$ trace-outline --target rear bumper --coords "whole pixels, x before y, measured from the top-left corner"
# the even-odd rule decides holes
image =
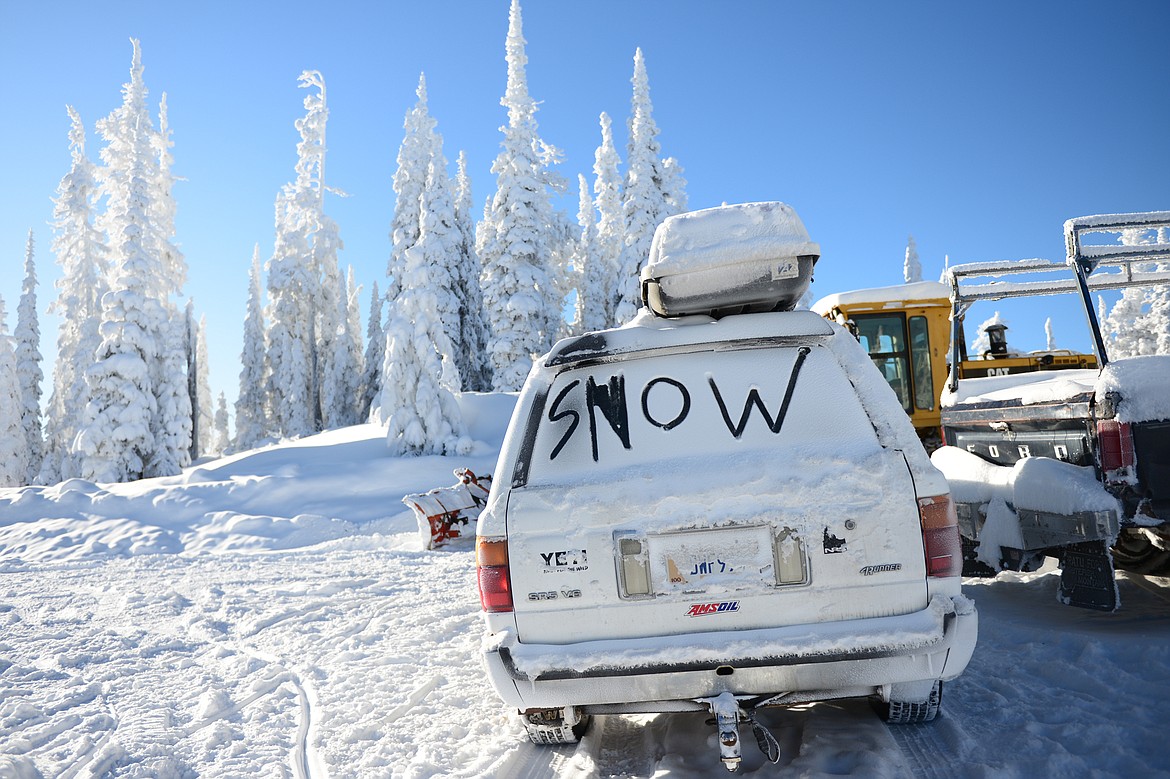
[[[961,674],[969,661],[976,641],[978,616],[973,604],[964,597],[935,596],[925,610],[907,615],[813,625],[559,645],[521,644],[510,630],[487,636],[484,645],[486,667],[492,684],[507,704],[520,709],[572,706],[645,711],[685,708],[690,701],[729,692],[738,695],[792,694],[792,700],[814,700],[872,694],[891,684],[931,679],[951,679]]]

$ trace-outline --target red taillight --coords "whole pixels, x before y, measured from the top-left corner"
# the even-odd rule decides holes
[[[960,576],[962,569],[962,557],[960,537],[955,509],[949,495],[943,495],[918,499],[918,503],[923,536],[927,577],[943,577]]]
[[[1133,466],[1135,459],[1131,427],[1129,423],[1110,420],[1099,420],[1097,424],[1097,430],[1102,469],[1106,474]]]
[[[501,539],[478,538],[476,547],[477,577],[482,609],[489,613],[512,612],[513,604],[508,565],[507,542]]]

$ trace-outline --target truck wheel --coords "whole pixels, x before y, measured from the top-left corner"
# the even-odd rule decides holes
[[[1170,551],[1159,547],[1141,528],[1122,532],[1117,539],[1113,547],[1113,557],[1116,567],[1137,573],[1158,576],[1170,576]]]
[[[556,709],[530,709],[519,713],[530,741],[535,744],[566,744],[578,742],[590,724],[591,716],[581,714],[574,706]]]
[[[977,558],[977,552],[978,542],[961,535],[962,565],[962,577],[993,578],[998,574],[996,570]]]
[[[912,724],[930,722],[936,717],[941,707],[942,691],[942,682],[936,679],[926,701],[918,701],[912,702],[893,699],[887,702],[878,702],[875,707],[880,717],[885,721],[892,724]]]

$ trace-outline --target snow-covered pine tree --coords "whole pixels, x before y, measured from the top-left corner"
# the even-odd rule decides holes
[[[387,333],[388,343],[384,365],[380,415],[387,421],[387,443],[393,454],[467,454],[471,443],[466,436],[460,411],[451,390],[459,387],[458,372],[451,357],[452,345],[446,324],[458,309],[452,286],[454,281],[449,264],[458,232],[455,228],[446,175],[439,163],[441,155],[432,162],[420,202],[421,230],[417,243],[406,251],[401,290]]]
[[[101,153],[105,164],[101,187],[108,200],[103,222],[107,231],[111,264],[110,291],[103,296],[100,332],[102,340],[86,375],[90,396],[82,429],[75,442],[82,457],[82,476],[93,481],[117,482],[164,474],[184,465],[187,441],[175,453],[158,435],[173,420],[170,415],[182,410],[169,405],[160,410],[157,376],[167,373],[167,367],[158,365],[176,345],[167,311],[168,270],[159,248],[165,241],[158,230],[159,161],[154,152],[155,135],[146,104],[139,43],[135,39],[130,82],[123,87],[123,105],[98,125],[107,145]],[[176,464],[168,459],[171,454],[180,459]]]
[[[907,284],[922,281],[922,267],[920,262],[915,240],[913,236],[909,235],[905,252],[904,267],[904,280]]]
[[[1146,316],[1146,325],[1149,329],[1153,340],[1154,353],[1161,355],[1170,355],[1170,285],[1158,285],[1147,289],[1146,294],[1148,312]],[[1170,271],[1170,263],[1157,263],[1157,269],[1162,272]]]
[[[602,329],[616,325],[615,310],[618,287],[617,283],[625,237],[625,221],[619,169],[620,162],[614,141],[611,117],[603,111],[599,118],[603,140],[596,150],[593,171],[595,176],[594,185],[595,204],[598,215],[597,233],[595,244],[595,277],[586,283],[586,290],[594,289],[603,297],[596,318],[590,315],[585,322],[585,330]]]
[[[54,236],[53,247],[62,276],[57,282],[58,296],[48,309],[60,317],[52,390],[46,412],[46,450],[39,482],[48,484],[81,475],[80,457],[72,449],[89,397],[85,373],[100,342],[98,331],[102,296],[107,288],[105,255],[106,249],[94,222],[94,204],[97,188],[94,165],[86,155],[84,126],[77,112],[69,105],[71,168],[59,183],[54,201]]]
[[[538,103],[527,93],[526,58],[519,1],[512,0],[506,45],[507,85],[501,104],[508,109],[508,123],[503,129],[502,148],[491,169],[497,176],[497,188],[484,221],[491,222],[476,239],[483,265],[481,280],[489,331],[488,353],[495,391],[519,390],[531,367],[533,356],[547,349],[557,329],[561,311],[549,311],[551,247],[556,239],[550,236],[555,221],[548,187],[556,182],[547,167],[559,159],[559,151],[543,142],[538,136],[535,115]]]
[[[578,174],[579,197],[578,224],[581,232],[571,259],[577,278],[575,310],[572,333],[578,334],[603,327],[605,300],[604,276],[597,257],[595,213],[587,181],[583,174]]]
[[[27,445],[21,421],[22,411],[22,400],[12,339],[8,334],[6,308],[2,297],[0,297],[0,487],[14,487],[24,485],[27,468]]]
[[[314,250],[320,275],[320,294],[317,304],[317,378],[319,413],[318,429],[332,429],[353,424],[355,417],[354,404],[356,400],[357,364],[352,355],[354,334],[347,327],[349,303],[347,291],[343,286],[337,253],[342,246],[336,222],[322,213],[320,227],[314,237]]]
[[[1048,351],[1055,351],[1057,348],[1053,330],[1051,317],[1047,317],[1045,321],[1046,349]]]
[[[653,235],[659,223],[670,214],[664,195],[659,143],[657,137],[659,131],[653,119],[648,77],[642,52],[640,48],[636,49],[631,110],[629,121],[628,165],[624,191],[624,214],[626,231],[615,293],[615,325],[631,320],[641,306],[640,269],[647,259]]]
[[[687,182],[684,176],[685,170],[676,157],[669,157],[662,160],[661,167],[663,180],[662,189],[668,215],[678,214],[686,211],[688,207],[688,198],[685,189]]]
[[[214,426],[211,445],[208,453],[217,456],[224,454],[230,446],[229,417],[225,394],[221,391],[218,396],[214,418]]]
[[[462,151],[458,155],[455,188],[455,220],[459,233],[456,267],[456,293],[459,299],[459,313],[460,329],[455,358],[463,383],[463,389],[469,391],[488,391],[491,383],[486,356],[487,334],[483,308],[483,297],[480,283],[481,263],[476,248],[474,220],[472,213],[471,184],[467,171],[466,154]]]
[[[316,235],[322,228],[324,187],[323,176],[324,141],[323,130],[327,113],[323,78],[317,71],[304,71],[299,78],[300,88],[317,88],[303,99],[306,115],[295,122],[300,136],[295,181],[285,186],[277,199],[275,248],[268,267],[269,313],[267,387],[269,419],[275,434],[287,437],[306,436],[319,428],[319,394],[317,371],[317,304],[321,291],[320,256],[315,246]],[[327,252],[330,240],[319,244]]]
[[[236,434],[234,445],[235,450],[246,450],[254,447],[268,435],[268,425],[265,404],[265,341],[259,248],[258,243],[254,248],[252,263],[249,275],[249,292],[246,307],[241,358],[242,367],[239,376],[239,390],[235,406]]]
[[[330,429],[348,426],[358,423],[357,404],[362,367],[362,353],[360,323],[360,306],[357,299],[359,293],[352,266],[348,268],[345,293],[338,301],[337,318],[341,323],[332,342],[332,351],[327,362],[330,370],[323,374],[321,387],[322,411],[326,427]]]
[[[382,323],[384,298],[380,295],[377,280],[373,284],[370,301],[365,353],[363,363],[363,370],[359,387],[357,411],[358,422],[365,422],[369,420],[374,402],[381,392],[381,374],[386,344],[385,331]]]
[[[24,267],[25,272],[20,300],[18,306],[15,333],[15,361],[21,399],[21,424],[26,443],[26,472],[23,476],[23,484],[31,484],[36,481],[44,456],[44,450],[40,398],[43,374],[41,369],[40,334],[37,312],[35,253],[34,233],[30,228],[28,235]]]
[[[420,233],[419,214],[419,201],[426,181],[427,169],[435,152],[436,140],[436,122],[428,113],[426,82],[424,72],[420,76],[416,94],[418,99],[414,107],[408,111],[404,120],[404,135],[397,157],[398,167],[393,177],[393,188],[396,197],[391,229],[392,251],[387,270],[389,278],[386,297],[392,308],[402,285],[406,251],[417,242]]]
[[[207,454],[211,453],[214,421],[214,407],[210,389],[205,316],[196,321],[192,301],[188,301],[186,312],[187,336],[186,349],[187,365],[186,370],[191,419],[191,432],[190,457],[192,461]]]
[[[1106,339],[1108,354],[1112,359],[1154,354],[1157,348],[1157,336],[1147,320],[1148,310],[1147,290],[1140,288],[1126,288],[1113,306],[1108,316],[1101,324]],[[1120,237],[1121,245],[1142,245],[1150,242],[1145,230],[1136,229],[1122,231]]]

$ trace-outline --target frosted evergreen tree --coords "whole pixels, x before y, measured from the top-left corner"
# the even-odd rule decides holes
[[[362,368],[362,357],[359,291],[354,278],[353,267],[348,267],[345,295],[338,301],[337,319],[341,322],[332,344],[332,354],[328,362],[330,371],[323,375],[321,389],[323,418],[327,428],[335,428],[353,425],[358,422],[357,405]]]
[[[27,444],[21,420],[23,409],[20,384],[17,373],[16,358],[11,338],[8,333],[6,308],[2,297],[0,297],[0,487],[16,487],[25,483],[27,468]]]
[[[188,441],[176,448],[173,433],[181,430],[184,417],[181,399],[156,382],[159,375],[174,376],[174,349],[182,349],[170,316],[171,269],[159,249],[169,239],[158,229],[159,167],[155,136],[146,104],[139,44],[135,39],[130,82],[123,87],[123,105],[98,125],[107,145],[101,153],[106,165],[101,185],[108,202],[103,222],[108,233],[111,264],[110,289],[102,298],[101,341],[86,375],[90,393],[83,426],[75,442],[82,457],[82,475],[89,480],[112,482],[173,473],[185,464]]]
[[[1051,352],[1057,350],[1056,342],[1053,331],[1051,317],[1047,317],[1045,321],[1046,350]]]
[[[1125,289],[1101,324],[1109,355],[1112,359],[1154,354],[1157,350],[1157,331],[1148,320],[1148,289],[1132,287]],[[1122,245],[1143,245],[1151,242],[1144,229],[1122,230],[1120,237]]]
[[[21,425],[25,437],[27,470],[23,477],[24,485],[36,482],[44,456],[44,450],[40,398],[43,374],[40,365],[42,358],[39,350],[40,334],[37,312],[35,246],[33,232],[30,228],[27,239],[22,292],[17,311],[17,321],[15,331],[15,360],[21,400]]]
[[[210,387],[206,335],[206,320],[202,315],[197,322],[194,315],[193,303],[189,300],[186,311],[187,335],[187,366],[186,370],[191,418],[191,430],[190,459],[194,460],[211,452],[214,421],[214,407]]]
[[[59,183],[54,201],[54,239],[52,245],[62,276],[56,283],[59,297],[48,308],[60,318],[52,390],[46,412],[46,451],[39,482],[47,484],[81,475],[80,457],[72,449],[90,395],[84,374],[100,342],[98,331],[102,296],[107,288],[105,259],[106,249],[94,222],[94,203],[98,193],[94,165],[86,156],[84,125],[73,107],[66,107],[71,123],[69,138],[72,161],[70,170]]]
[[[490,223],[477,238],[483,265],[481,280],[489,331],[488,352],[495,391],[519,390],[530,369],[534,355],[546,351],[554,336],[560,311],[549,311],[550,280],[549,271],[554,217],[548,187],[556,181],[547,168],[559,159],[559,151],[543,142],[538,136],[535,115],[538,105],[528,92],[526,77],[527,62],[519,1],[512,0],[506,45],[507,89],[500,103],[508,109],[508,123],[503,129],[502,149],[491,169],[497,176],[497,188],[484,220]]]
[[[669,157],[662,160],[661,164],[662,176],[662,189],[668,215],[678,214],[686,211],[688,207],[688,199],[685,189],[687,182],[684,176],[684,169],[679,161],[673,157]]]
[[[603,111],[600,116],[602,143],[596,150],[593,169],[595,204],[598,215],[597,231],[594,254],[596,261],[594,271],[597,277],[585,283],[587,288],[597,288],[603,297],[596,317],[589,315],[585,322],[585,330],[597,330],[615,325],[615,308],[617,296],[617,283],[625,237],[625,221],[619,169],[620,162],[614,141],[611,118]]]
[[[211,446],[208,453],[218,456],[224,454],[230,446],[229,417],[225,395],[222,391],[218,395],[214,417],[214,425]]]
[[[359,422],[368,421],[376,398],[381,394],[381,374],[386,344],[385,331],[382,323],[384,298],[380,294],[376,280],[373,285],[370,299],[366,341],[366,350],[364,355],[362,376],[359,386],[357,416]]]
[[[246,307],[241,358],[242,367],[239,376],[239,390],[235,406],[236,436],[233,448],[240,450],[252,449],[267,436],[268,426],[265,405],[265,340],[259,248],[258,243],[254,248],[252,263],[249,275],[249,292]]]
[[[421,230],[418,241],[406,251],[401,290],[387,333],[388,344],[384,364],[380,414],[387,424],[387,443],[393,454],[466,454],[470,449],[459,409],[451,390],[459,388],[458,371],[451,356],[453,347],[446,324],[457,311],[449,263],[458,233],[453,224],[453,210],[447,190],[445,174],[437,164],[432,163],[420,202]]]
[[[662,167],[659,159],[660,147],[657,137],[659,131],[653,119],[648,80],[643,54],[640,48],[636,50],[631,113],[628,123],[629,136],[627,172],[624,191],[625,238],[615,292],[615,324],[625,323],[634,317],[641,305],[640,270],[647,259],[654,232],[661,221],[671,214],[665,199]]]
[[[904,281],[907,283],[913,283],[922,281],[922,267],[920,262],[915,240],[910,234],[905,252],[904,267]]]
[[[491,383],[486,356],[487,331],[484,319],[483,298],[480,282],[481,263],[476,248],[474,221],[472,213],[471,184],[467,171],[466,155],[461,150],[457,162],[455,209],[454,216],[459,235],[457,252],[455,290],[459,300],[459,334],[455,358],[465,391],[485,391],[490,389]]]
[[[419,201],[426,183],[427,170],[436,149],[436,122],[428,113],[425,74],[421,74],[416,92],[418,99],[415,105],[406,115],[404,122],[404,137],[397,156],[398,167],[393,178],[393,188],[396,198],[391,230],[392,253],[387,269],[389,280],[386,295],[392,306],[401,288],[405,262],[405,252],[417,242],[421,230],[419,220]]]
[[[347,328],[349,303],[347,292],[343,287],[337,253],[342,246],[337,227],[332,219],[322,213],[319,228],[314,237],[314,249],[320,281],[320,292],[317,298],[316,326],[317,342],[317,381],[319,410],[317,428],[330,429],[353,424],[355,416],[356,387],[358,366],[352,355],[354,333]]]
[[[1148,309],[1145,319],[1145,325],[1148,329],[1153,342],[1152,347],[1153,353],[1163,355],[1170,355],[1170,285],[1157,285],[1146,290],[1146,301]],[[1158,271],[1164,272],[1170,271],[1170,263],[1159,263],[1155,266]]]
[[[322,262],[340,247],[335,224],[324,215],[324,132],[327,115],[324,80],[317,71],[304,71],[299,78],[300,88],[316,89],[304,98],[306,114],[295,122],[300,136],[295,181],[285,186],[277,199],[275,248],[268,267],[269,316],[267,385],[269,420],[276,434],[289,437],[303,436],[316,431],[320,424],[318,310],[322,293]]]
[[[974,357],[978,358],[983,356],[990,351],[990,342],[987,330],[993,325],[1007,325],[1006,321],[1000,317],[1000,311],[996,311],[991,317],[987,319],[979,325],[976,338],[970,343],[970,354]]]
[[[573,329],[576,334],[604,328],[605,288],[603,270],[597,258],[597,232],[594,209],[587,181],[584,175],[578,175],[579,197],[578,222],[581,231],[572,260],[578,279]]]

